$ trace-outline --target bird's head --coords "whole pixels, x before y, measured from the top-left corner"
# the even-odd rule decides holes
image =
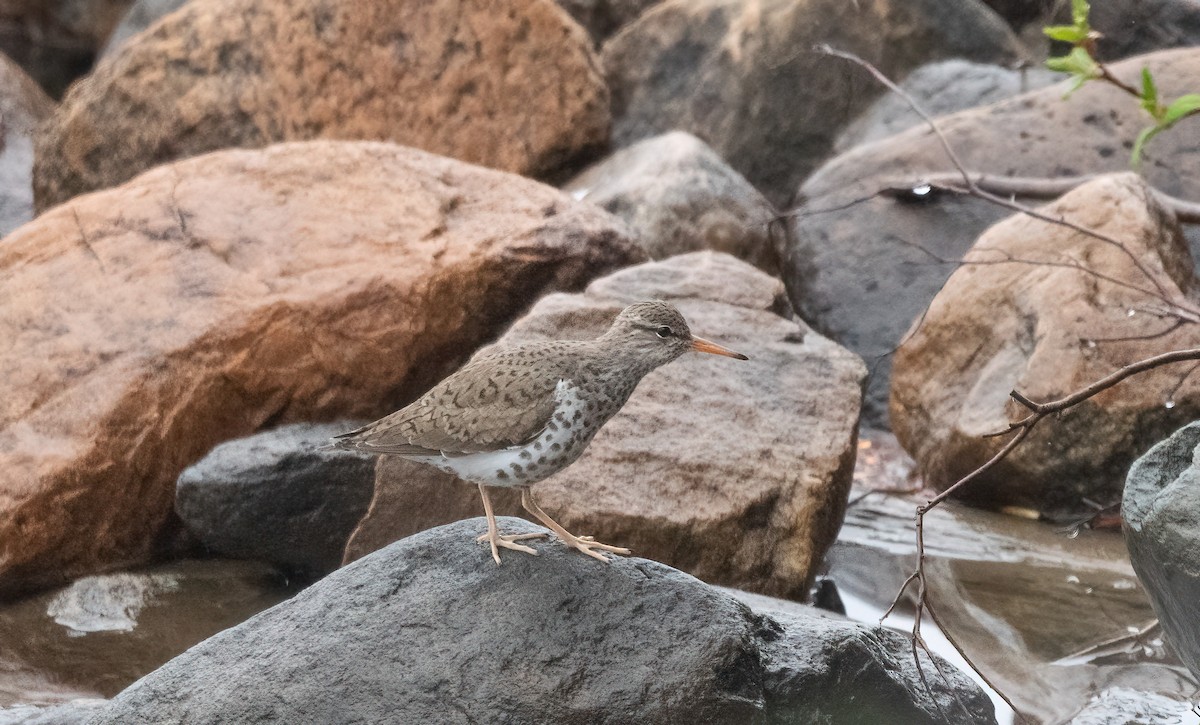
[[[632,357],[644,361],[652,368],[668,363],[689,351],[710,353],[746,360],[747,356],[734,352],[714,343],[692,335],[683,315],[671,304],[661,301],[650,301],[633,304],[621,312],[601,340],[604,344],[621,346]]]

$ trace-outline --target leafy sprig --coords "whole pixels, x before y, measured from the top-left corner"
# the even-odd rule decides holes
[[[1049,59],[1046,64],[1051,70],[1068,74],[1073,82],[1066,95],[1070,95],[1092,79],[1104,81],[1137,98],[1141,107],[1150,115],[1154,123],[1139,132],[1132,149],[1131,164],[1136,167],[1140,164],[1144,146],[1153,138],[1185,118],[1200,114],[1200,94],[1185,94],[1166,104],[1160,101],[1157,88],[1149,69],[1143,67],[1141,89],[1124,82],[1112,75],[1108,68],[1095,57],[1095,42],[1101,35],[1091,28],[1089,21],[1090,7],[1088,0],[1072,0],[1072,25],[1046,26],[1042,31],[1050,38],[1073,46],[1066,55]]]

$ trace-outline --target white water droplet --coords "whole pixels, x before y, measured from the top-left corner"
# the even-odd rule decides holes
[[[1169,399],[1169,400],[1165,401],[1164,406],[1165,408],[1170,409],[1174,408],[1176,404],[1175,401]]]
[[[1090,587],[1086,587],[1084,590],[1084,593],[1089,595],[1094,593],[1094,588]]]
[[[1133,317],[1136,313],[1137,312],[1133,309],[1128,309],[1127,312],[1127,317]]]
[[[1097,344],[1094,340],[1087,340],[1085,345],[1089,348],[1094,348],[1098,345]]]
[[[1118,579],[1112,583],[1113,589],[1124,591],[1132,590],[1136,588],[1136,584],[1133,580],[1127,579]]]
[[[911,193],[915,196],[921,197],[930,194],[933,190],[931,184],[926,183],[916,185],[911,189]]]
[[[1067,539],[1076,539],[1079,535],[1079,528],[1072,528],[1067,534]]]
[[[1076,584],[1080,583],[1080,579],[1075,575],[1068,575],[1065,580],[1069,583]]]

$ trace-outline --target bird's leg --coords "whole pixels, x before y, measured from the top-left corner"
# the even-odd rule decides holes
[[[526,488],[522,492],[522,504],[525,509],[551,530],[566,544],[594,558],[607,563],[609,559],[594,549],[605,551],[620,555],[627,555],[631,553],[630,549],[605,544],[594,541],[592,537],[578,537],[570,533],[546,514],[537,504],[533,498],[530,489]]]
[[[501,564],[498,549],[500,547],[537,555],[537,551],[530,547],[515,543],[517,541],[547,537],[546,533],[533,533],[510,535],[500,535],[486,487],[480,483],[478,487],[483,501],[488,530],[485,534],[477,537],[477,541],[489,541],[492,555],[497,565]]]
[[[488,529],[486,533],[477,537],[477,541],[489,541],[492,555],[497,565],[501,564],[498,551],[498,547],[521,551],[533,555],[537,555],[537,551],[527,546],[515,543],[516,541],[546,537],[546,533],[537,533],[510,535],[500,535],[486,488],[480,483],[479,488],[483,500]]]

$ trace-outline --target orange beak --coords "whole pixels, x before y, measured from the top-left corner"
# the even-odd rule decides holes
[[[725,356],[741,360],[750,360],[747,356],[730,350],[717,344],[707,340],[693,336],[691,347],[693,351],[713,354]]]

